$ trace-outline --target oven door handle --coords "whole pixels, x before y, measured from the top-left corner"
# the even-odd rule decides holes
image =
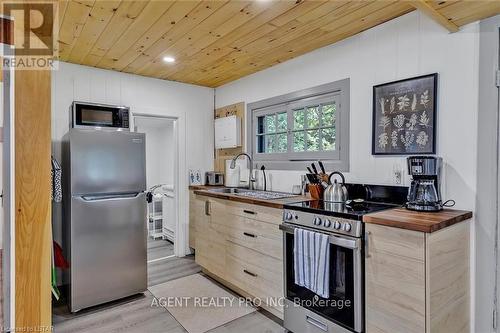
[[[356,250],[356,249],[360,249],[361,245],[361,240],[353,238],[343,237],[335,235],[327,234],[329,236],[329,240],[331,244],[344,248]],[[318,232],[318,230],[308,228],[291,226],[291,225],[280,224],[279,227],[282,230],[289,233],[294,233],[294,229],[302,229],[315,232]]]
[[[312,317],[308,315],[306,315],[306,320],[308,323],[325,332],[328,332],[328,327],[327,325]]]

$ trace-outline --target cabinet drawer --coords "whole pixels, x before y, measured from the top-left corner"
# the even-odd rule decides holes
[[[250,218],[239,216],[232,215],[226,214],[232,217],[230,220],[226,219],[227,222],[226,227],[241,230],[247,232],[251,234],[264,236],[271,239],[276,239],[281,241],[283,237],[283,234],[278,225],[260,221]]]
[[[414,231],[366,223],[365,227],[368,234],[368,249],[364,249],[369,253],[384,253],[391,254],[421,261],[423,262],[425,258],[425,233]]]
[[[278,260],[282,260],[283,255],[282,240],[283,239],[269,238],[260,234],[254,230],[250,228],[245,228],[245,226],[237,227],[226,227],[226,236],[228,241],[235,243],[239,245],[256,251],[264,255],[273,257]]]
[[[212,213],[226,214],[230,214],[244,217],[249,218],[260,221],[275,224],[280,224],[282,221],[282,209],[273,208],[257,205],[248,204],[231,201],[227,200],[223,200],[211,199],[211,209]]]
[[[263,271],[262,276],[271,281],[275,281],[280,280],[280,284],[283,279],[282,271],[283,273],[283,261],[242,246],[238,244],[231,241],[226,241],[226,254],[231,256],[239,260],[239,261],[247,263],[258,268],[258,269]]]
[[[227,280],[239,288],[251,295],[259,298],[265,303],[270,297],[280,297],[282,294],[282,288],[278,285],[277,281],[271,282],[262,276],[262,270],[231,255],[227,255],[226,259],[226,263],[228,271],[226,277]]]
[[[275,259],[245,248],[241,247],[236,244],[228,244],[229,248],[226,252],[226,279],[249,294],[256,297],[260,298],[263,303],[282,311],[278,305],[277,300],[283,296],[283,287],[282,266],[282,262]],[[271,298],[274,298],[274,304]]]
[[[227,239],[233,242],[281,260],[282,258],[282,234],[277,225],[259,221],[241,216],[226,213],[224,214],[213,212],[211,217],[212,225],[218,225],[223,227]]]

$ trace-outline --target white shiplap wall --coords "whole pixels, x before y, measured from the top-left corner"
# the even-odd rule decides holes
[[[371,155],[372,117],[372,87],[377,84],[437,72],[439,73],[438,104],[437,154],[443,157],[445,163],[443,192],[445,199],[454,198],[458,208],[474,210],[476,193],[476,163],[478,103],[478,77],[479,23],[473,23],[461,28],[459,32],[452,34],[420,12],[412,12],[335,44],[328,46],[225,85],[216,89],[216,107],[243,101],[249,103],[350,77],[350,172],[346,173],[346,181],[382,184],[394,184],[393,170],[401,167],[405,173],[405,183],[408,184],[404,157],[377,157]],[[269,171],[273,190],[291,191],[292,185],[300,183],[300,176],[306,170],[298,171]],[[491,321],[491,305],[482,300],[484,307],[478,322],[488,325]],[[480,273],[472,271],[472,284],[480,286],[487,282]],[[475,263],[474,257],[471,264],[474,271]],[[473,234],[472,239],[473,252],[475,247]]]
[[[187,225],[188,204],[187,179],[187,169],[211,170],[213,161],[213,139],[206,138],[213,138],[213,109],[214,93],[213,89],[203,87],[94,68],[61,62],[58,69],[52,73],[52,128],[53,154],[60,159],[61,147],[61,139],[69,128],[69,107],[73,100],[101,103],[125,105],[131,107],[131,112],[151,114],[178,118],[179,171],[174,180],[177,184],[179,189],[179,219],[182,225]],[[61,215],[60,205],[54,205],[54,231],[55,239],[61,241]]]

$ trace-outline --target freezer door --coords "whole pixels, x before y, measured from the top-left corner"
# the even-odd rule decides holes
[[[71,195],[84,194],[115,193],[137,192],[144,191],[146,187],[145,154],[145,134],[114,131],[71,129],[69,136],[70,145],[71,185]]]
[[[83,196],[72,196],[71,201],[71,219],[70,234],[71,242],[70,265],[70,308],[72,312],[88,307],[107,302],[145,291],[147,287],[146,202],[144,192],[119,196],[105,196],[99,197]]]

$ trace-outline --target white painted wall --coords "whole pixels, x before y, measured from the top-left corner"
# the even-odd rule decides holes
[[[179,190],[179,222],[185,227],[188,222],[188,193],[187,189],[188,169],[196,169],[207,170],[212,169],[213,157],[213,140],[206,140],[213,137],[213,89],[163,80],[104,70],[61,62],[58,69],[52,73],[52,128],[53,154],[60,159],[61,149],[61,138],[69,130],[69,113],[68,108],[73,100],[112,104],[128,105],[133,113],[142,113],[173,117],[178,118],[177,127],[179,139],[178,146],[179,169],[174,181],[176,186]],[[54,230],[56,240],[60,240],[61,228],[60,208],[58,204],[54,210],[55,217]],[[181,254],[187,252],[187,243],[185,248],[179,250]],[[179,229],[179,237],[185,237],[183,231]]]
[[[393,171],[395,164],[405,168],[405,157],[377,157],[371,155],[372,117],[372,87],[377,84],[435,72],[439,72],[437,154],[443,157],[445,163],[443,192],[445,199],[452,198],[456,200],[458,208],[474,210],[476,191],[476,158],[478,103],[478,79],[479,25],[474,23],[461,28],[460,32],[452,34],[419,12],[413,12],[335,44],[328,46],[223,86],[216,89],[216,108],[241,101],[248,103],[350,77],[350,172],[346,173],[348,182],[361,182],[383,184],[394,184]],[[305,171],[268,171],[272,176],[272,188],[276,190],[291,191],[292,185],[300,183],[300,175]],[[474,277],[480,285],[483,279],[480,272]]]
[[[146,134],[146,177],[147,189],[158,184],[164,184],[173,185],[174,179],[174,170],[176,159],[175,155],[174,122],[173,120],[157,118],[148,118],[135,118],[134,123],[136,128],[135,132],[141,132]]]

